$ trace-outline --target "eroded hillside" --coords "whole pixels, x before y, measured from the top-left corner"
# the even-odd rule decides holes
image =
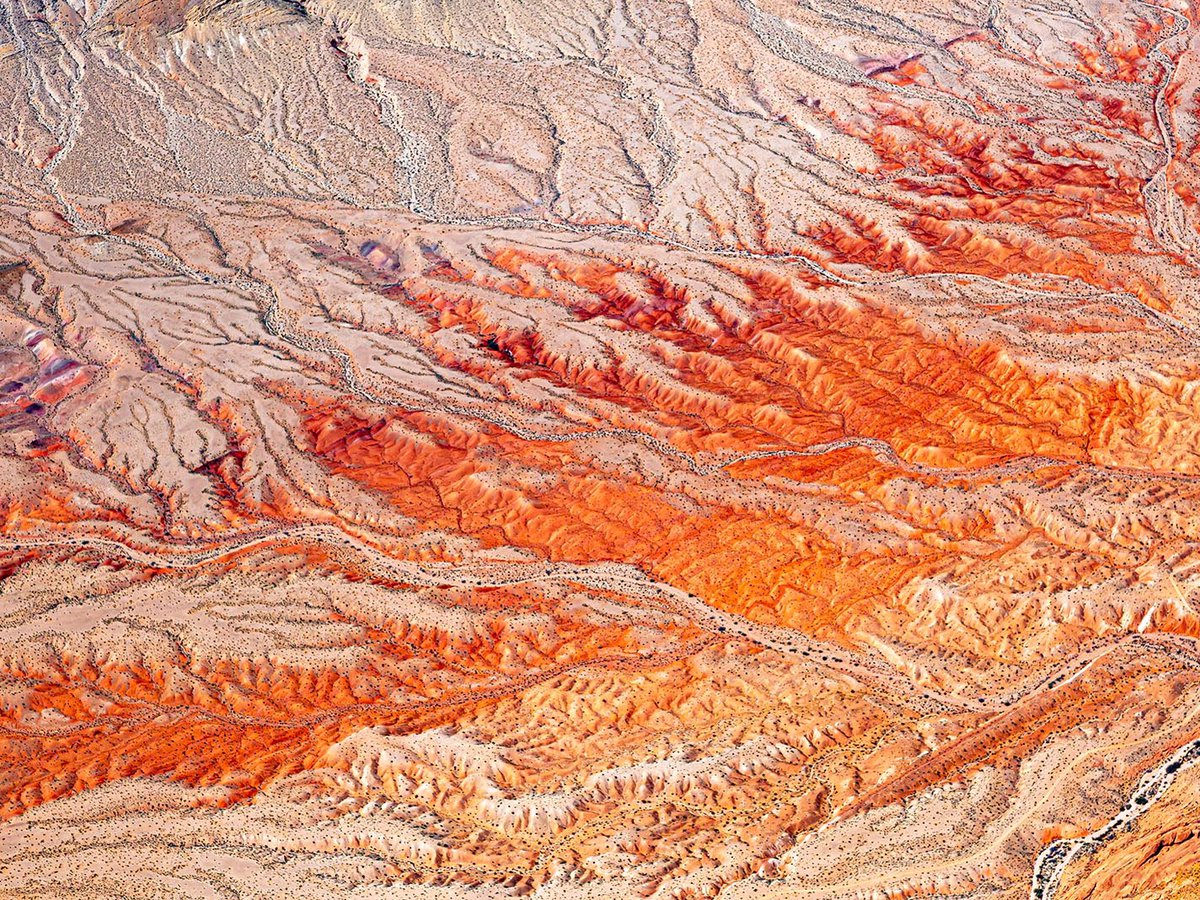
[[[1048,883],[1033,872],[1042,849],[1101,829],[1147,773],[1200,734],[1200,292],[1200,21],[1190,4],[1075,0],[906,4],[747,0],[528,2],[3,0],[0,10],[0,512],[0,895],[18,897],[844,898],[1185,896],[1198,883],[1189,770],[1135,824]]]

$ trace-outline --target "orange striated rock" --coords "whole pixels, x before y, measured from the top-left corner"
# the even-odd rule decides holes
[[[1164,898],[1182,898],[1194,895],[1197,888],[1198,866],[1195,819],[1195,776],[1193,771],[1185,770],[1163,798],[1140,819],[1131,831],[1115,838],[1092,854],[1084,857],[1068,871],[1059,890],[1061,897],[1096,896]]]

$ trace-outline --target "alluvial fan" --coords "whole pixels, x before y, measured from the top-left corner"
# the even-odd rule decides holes
[[[846,898],[1183,898],[1200,890],[1200,376],[1200,8],[1175,0],[0,0],[0,896],[16,898]]]

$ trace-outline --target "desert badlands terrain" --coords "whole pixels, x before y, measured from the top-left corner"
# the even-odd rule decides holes
[[[1173,0],[0,0],[0,898],[306,898],[793,900],[1186,898],[1200,890],[1200,450],[1200,7]]]

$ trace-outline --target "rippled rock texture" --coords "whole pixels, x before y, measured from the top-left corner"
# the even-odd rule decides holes
[[[1056,885],[1036,884],[1033,864],[1046,845],[1101,829],[1149,772],[1200,733],[1200,11],[1181,0],[926,0],[0,0],[0,896],[18,898],[813,898],[1194,896],[1200,881],[1194,769],[1181,775],[1136,825],[1075,860]]]

